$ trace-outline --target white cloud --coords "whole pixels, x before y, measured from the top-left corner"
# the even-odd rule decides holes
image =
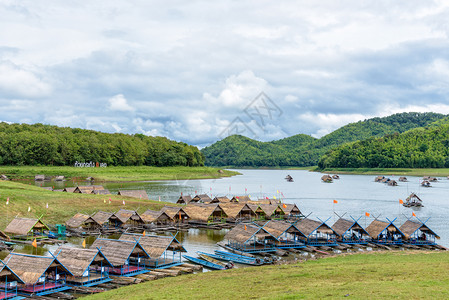
[[[115,111],[119,111],[123,112],[130,111],[134,111],[134,108],[130,106],[127,102],[127,99],[122,94],[118,94],[108,99],[109,105],[109,109]]]

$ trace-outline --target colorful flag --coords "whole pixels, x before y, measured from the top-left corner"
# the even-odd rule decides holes
[[[35,238],[33,242],[32,241],[32,246],[36,248],[37,248],[37,241]]]
[[[125,200],[123,200],[123,205],[125,205]]]
[[[9,205],[9,198],[8,196],[6,203],[6,205]]]
[[[28,210],[29,213],[31,211],[31,207],[29,205]]]
[[[84,239],[82,243],[82,247],[85,248],[86,248],[86,239]]]
[[[246,223],[244,226],[244,229],[246,232],[247,228]]]
[[[196,195],[198,193],[196,189],[195,192]]]
[[[161,200],[161,196],[159,196],[159,203]]]
[[[415,217],[416,217],[416,215],[413,211],[412,213],[412,216]]]
[[[46,203],[46,209],[48,209],[48,203]]]
[[[276,199],[276,196],[273,196],[274,199]]]
[[[179,210],[179,220],[183,219],[182,218],[181,216],[181,212]]]
[[[245,186],[245,194],[247,192],[247,188]]]
[[[104,203],[106,204],[106,199],[104,199]]]
[[[284,202],[283,207],[283,208],[287,208],[287,206]]]
[[[109,204],[111,204],[111,198],[109,198]]]
[[[146,234],[146,232],[144,230],[142,234],[144,237]]]
[[[370,216],[370,213],[366,212],[365,211],[365,216],[368,217]]]
[[[402,204],[403,204],[403,200],[401,199],[399,199],[399,203]]]
[[[333,200],[333,203],[336,204],[339,202],[337,200]]]

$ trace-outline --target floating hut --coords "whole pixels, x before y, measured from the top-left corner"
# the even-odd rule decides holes
[[[242,196],[234,196],[230,201],[230,202],[237,203],[246,203],[251,201],[251,199],[248,195],[244,195]]]
[[[408,197],[407,197],[405,202],[403,204],[404,207],[423,207],[422,200],[414,193],[413,193]]]
[[[421,182],[421,186],[426,187],[431,187],[431,183],[427,180],[425,180]]]
[[[108,272],[108,267],[113,267],[112,265],[103,254],[100,249],[87,249],[68,247],[59,247],[55,253],[57,253],[57,259],[73,274],[67,276],[66,280],[68,285],[75,286],[92,286],[111,281]]]
[[[405,236],[397,226],[393,223],[396,219],[392,221],[387,219],[388,222],[381,221],[376,219],[365,229],[369,234],[371,238],[371,242],[379,244],[390,245],[401,245]]]
[[[333,181],[333,180],[331,176],[329,175],[323,175],[321,178],[322,181],[328,183],[334,182]]]
[[[70,219],[65,222],[66,226],[70,228],[78,228],[82,227],[89,218],[90,216],[85,214],[79,213],[77,213]]]
[[[408,182],[408,181],[407,177],[399,177],[398,181],[403,182]]]
[[[128,226],[142,226],[146,223],[145,222],[137,212],[133,210],[120,209],[117,213],[113,214],[110,219],[113,223],[120,224],[121,227]]]
[[[284,218],[287,219],[292,220],[296,220],[302,217],[303,217],[303,215],[300,210],[296,205],[297,204],[290,204],[284,203],[280,205],[280,207],[284,213]]]
[[[260,198],[256,201],[250,201],[247,203],[258,204],[264,204],[277,205],[281,203],[282,202],[278,199],[275,199],[266,197],[264,198]]]
[[[113,213],[101,211],[99,211],[92,216],[91,215],[92,220],[97,224],[102,227],[109,227],[110,223],[110,219],[113,214]]]
[[[194,222],[197,223],[210,225],[218,223],[224,223],[228,217],[222,207],[218,204],[193,204],[185,206],[184,210],[191,218],[190,223]]]
[[[228,203],[232,201],[228,198],[229,197],[224,196],[218,196],[214,198],[210,203]]]
[[[209,203],[213,200],[206,194],[200,194],[193,197],[191,202],[200,203]]]
[[[276,244],[276,248],[285,249],[290,249],[295,248],[297,249],[306,247],[304,243],[300,240],[299,236],[303,236],[299,229],[295,227],[295,225],[285,221],[279,221],[271,220],[265,224],[262,228],[264,229],[274,236],[279,241]]]
[[[76,187],[67,187],[62,190],[64,192],[73,193],[75,191]]]
[[[266,215],[265,211],[261,208],[259,204],[257,204],[247,203],[247,205],[251,210],[254,214],[255,215],[255,219],[253,220],[266,220]]]
[[[408,220],[399,228],[401,232],[406,236],[404,241],[406,244],[417,245],[436,245],[435,239],[441,239],[438,235],[425,224],[429,219],[423,222],[418,219],[418,223],[417,221]]]
[[[231,248],[240,251],[249,253],[268,252],[275,252],[276,250],[275,246],[278,241],[276,237],[275,237],[265,229],[255,224],[238,224],[225,235],[224,240],[226,241],[226,245]]]
[[[341,218],[335,222],[332,228],[337,234],[337,242],[345,244],[356,244],[360,245],[368,243],[369,235],[367,231],[358,223],[358,220],[353,219],[349,220],[347,219]]]
[[[436,182],[439,180],[435,177],[425,176],[423,177],[423,181]]]
[[[108,189],[98,190],[94,190],[96,189],[92,190],[91,194],[102,195],[109,195],[111,194],[109,190]]]
[[[189,221],[190,217],[185,211],[182,207],[164,206],[161,210],[161,212],[163,212],[168,215],[170,219],[174,221],[176,223],[186,223]]]
[[[77,186],[73,192],[75,193],[90,194],[100,191],[105,190],[103,186],[99,185],[92,185],[90,186]]]
[[[385,176],[376,176],[374,180],[376,182],[383,182],[381,181],[385,179]]]
[[[281,209],[280,205],[266,204],[260,204],[259,206],[262,208],[265,213],[265,218],[269,220],[273,219],[276,220],[284,219],[284,215],[285,215],[284,211]]]
[[[185,205],[190,203],[192,201],[192,197],[189,195],[185,196],[181,195],[178,199],[176,203],[179,204],[185,204]]]
[[[220,206],[224,211],[228,217],[226,220],[228,222],[236,222],[240,221],[240,214],[242,209],[245,205],[246,204],[233,203],[229,202],[231,203],[221,203]]]
[[[168,224],[172,222],[173,221],[171,217],[165,212],[159,211],[154,211],[149,209],[140,215],[142,219],[145,223],[150,224],[150,223],[162,225],[163,224]]]
[[[45,237],[43,232],[46,230],[50,230],[47,225],[45,225],[40,219],[34,219],[17,217],[12,220],[6,228],[4,232],[11,234],[16,238],[27,239],[41,238]]]
[[[336,180],[340,179],[339,175],[338,174],[334,174],[333,176],[332,174],[332,179],[336,179]]]
[[[73,275],[55,256],[46,256],[30,255],[18,253],[10,253],[5,259],[6,265],[23,280],[24,284],[19,284],[18,289],[19,294],[30,296],[40,296],[60,292],[72,288],[66,284],[66,275]]]
[[[307,218],[305,218],[295,223],[296,228],[302,233],[302,237],[299,237],[305,244],[313,246],[337,246],[336,239],[337,234],[331,227],[327,225],[325,221],[318,221]]]
[[[147,190],[119,190],[118,193],[118,195],[123,196],[136,198],[141,199],[149,200],[149,197],[146,191]]]
[[[394,180],[389,180],[387,184],[390,186],[398,186],[398,183]]]
[[[149,255],[137,240],[129,241],[98,238],[91,246],[90,249],[100,249],[101,251],[107,259],[113,266],[108,268],[109,274],[127,277],[149,272],[145,268],[143,261],[143,259],[150,259]]]
[[[0,260],[0,299],[23,299],[22,297],[18,297],[18,284],[24,284],[21,278],[8,267],[4,262]]]
[[[177,239],[173,236],[144,235],[140,234],[133,234],[125,233],[121,235],[120,240],[135,241],[137,239],[142,246],[149,255],[151,259],[144,259],[145,268],[156,269],[162,269],[171,267],[182,264],[181,259],[181,252],[188,252]]]

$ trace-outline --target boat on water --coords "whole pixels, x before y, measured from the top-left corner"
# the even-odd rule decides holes
[[[289,175],[288,175],[284,178],[289,182],[293,182],[293,177]]]
[[[224,251],[219,250],[215,250],[215,255],[219,255],[223,257],[227,257],[231,260],[235,262],[240,263],[254,265],[258,265],[269,264],[273,263],[273,258],[269,257],[261,258],[256,257],[252,257],[240,254],[232,253]]]
[[[193,263],[198,264],[213,270],[226,270],[226,268],[222,266],[205,260],[186,255],[183,255],[183,257]]]
[[[431,187],[431,183],[427,180],[423,180],[425,181],[422,181],[421,186],[426,187]]]
[[[235,268],[234,267],[234,263],[231,261],[226,262],[226,263],[211,256],[210,254],[198,251],[197,250],[198,257],[204,260],[215,264],[220,265],[227,269]]]
[[[211,254],[212,253],[197,252],[200,256],[201,258],[201,255],[205,255],[214,259],[218,260],[225,261],[242,264],[256,266],[263,265],[264,263],[263,259],[257,258],[252,258],[246,257],[242,258],[237,255],[229,255],[217,253]]]
[[[413,193],[408,197],[407,197],[405,202],[403,204],[404,207],[423,207],[422,200],[414,193]]]

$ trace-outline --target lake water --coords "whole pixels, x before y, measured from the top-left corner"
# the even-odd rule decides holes
[[[393,187],[374,182],[374,175],[340,175],[340,179],[330,183],[323,183],[320,179],[323,174],[301,170],[235,170],[243,174],[227,178],[204,180],[159,181],[124,183],[108,183],[102,184],[113,193],[117,193],[118,189],[145,189],[150,197],[156,200],[160,197],[162,201],[176,202],[181,193],[185,195],[192,195],[200,193],[206,193],[213,196],[220,195],[234,196],[248,194],[254,199],[261,197],[281,197],[285,203],[295,203],[306,216],[310,214],[310,218],[319,218],[331,225],[339,218],[333,213],[347,217],[351,216],[357,219],[361,217],[360,222],[363,226],[368,225],[373,219],[372,215],[382,219],[388,218],[392,220],[396,218],[395,224],[399,226],[415,213],[420,220],[425,221],[430,218],[427,222],[428,226],[441,236],[440,245],[449,246],[449,229],[448,225],[449,209],[449,180],[442,178],[437,182],[433,183],[431,188],[424,188],[420,186],[420,177],[407,177],[409,182],[404,183],[398,182],[399,186]],[[196,230],[191,230],[187,233],[180,233],[180,239],[186,244],[186,248],[190,251],[217,249],[215,243],[223,238],[226,231]],[[417,193],[424,203],[424,208],[406,208],[399,204],[399,199],[404,199],[412,192]],[[287,182],[284,178],[289,174],[294,178],[294,182]],[[387,176],[397,181],[399,174]],[[69,186],[75,184],[69,181],[62,184]],[[371,217],[365,217],[366,212],[370,213]],[[338,204],[333,204],[333,200],[337,200]],[[51,185],[56,183],[45,183]]]

